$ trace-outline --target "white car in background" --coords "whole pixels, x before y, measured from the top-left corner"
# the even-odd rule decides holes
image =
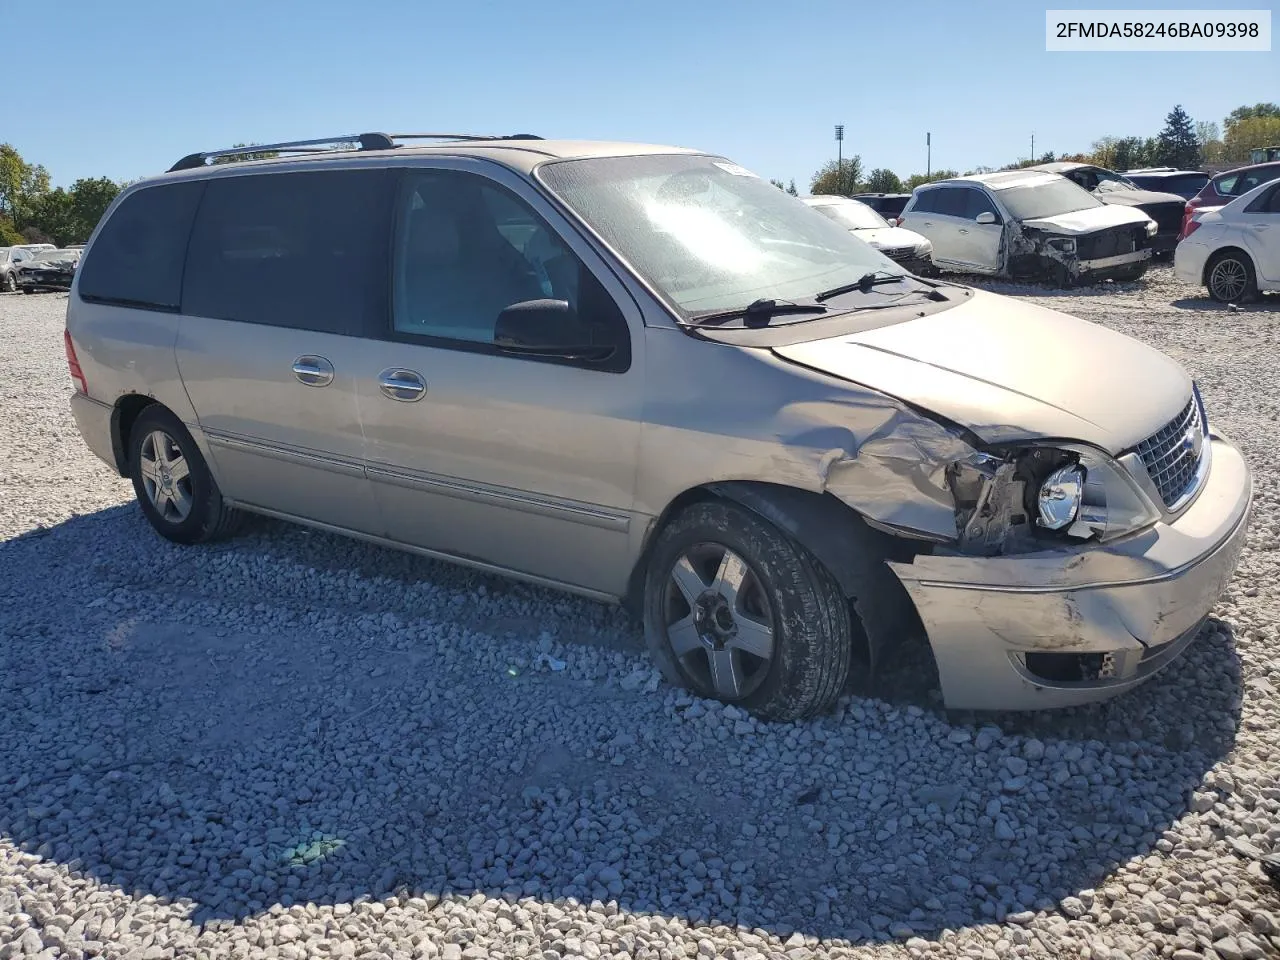
[[[1280,291],[1280,180],[1258,186],[1224,206],[1196,210],[1188,224],[1188,232],[1175,251],[1174,268],[1178,277],[1193,284],[1205,286],[1211,298],[1223,302],[1239,302],[1253,299],[1263,290]]]
[[[860,201],[844,197],[821,195],[801,198],[803,202],[847,229],[854,235],[902,266],[909,272],[918,275],[929,275],[937,272],[932,262],[933,247],[929,239],[911,230],[892,225],[877,211]]]
[[[1139,209],[1103,203],[1083,188],[1055,173],[1027,170],[1016,170],[948,179],[917,187],[898,223],[927,237],[933,244],[933,262],[942,269],[1015,279],[1044,278],[1063,286],[1103,279],[1136,280],[1144,274],[1151,256],[1150,242],[1157,229],[1154,221]]]

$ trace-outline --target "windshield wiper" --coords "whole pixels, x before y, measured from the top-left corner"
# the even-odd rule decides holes
[[[895,274],[880,270],[862,275],[857,281],[820,292],[814,298],[818,303],[839,295],[856,291],[867,293],[876,285],[897,282],[907,278],[907,274]]]
[[[797,302],[762,298],[756,300],[744,307],[730,310],[704,312],[691,314],[687,326],[714,326],[729,320],[740,318],[749,326],[767,324],[770,317],[781,314],[816,313],[820,314],[828,312],[828,308],[820,302]]]

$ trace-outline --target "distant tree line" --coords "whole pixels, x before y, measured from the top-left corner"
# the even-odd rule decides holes
[[[113,181],[106,177],[77,179],[69,188],[51,188],[49,174],[42,165],[27,162],[11,144],[0,144],[0,247],[28,243],[53,243],[60,247],[70,244],[86,242],[107,208],[126,184]],[[236,159],[261,159],[277,156],[269,152],[255,152],[243,155]],[[218,158],[214,162],[230,162],[230,158]]]
[[[1195,122],[1179,104],[1166,116],[1164,126],[1156,136],[1105,136],[1094,142],[1088,151],[1063,154],[1047,152],[1037,157],[1013,161],[1000,167],[982,166],[966,171],[966,175],[1019,168],[1057,160],[1089,163],[1120,171],[1142,167],[1163,166],[1194,170],[1206,165],[1221,167],[1237,166],[1249,163],[1251,149],[1280,144],[1280,103],[1265,102],[1237,107],[1223,120],[1221,131],[1216,121]],[[922,184],[958,176],[957,170],[943,169],[901,178],[891,170],[876,167],[865,174],[861,157],[856,154],[841,161],[826,161],[810,178],[810,192],[815,195],[849,195],[862,192],[907,193]]]

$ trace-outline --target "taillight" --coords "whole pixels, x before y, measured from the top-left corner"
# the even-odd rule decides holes
[[[1186,203],[1183,216],[1181,228],[1179,234],[1179,239],[1185,239],[1194,228],[1191,226],[1193,214],[1200,204],[1198,196]]]
[[[78,391],[87,395],[87,383],[81,367],[79,363],[74,345],[69,332],[64,329],[64,344],[66,357],[71,378],[75,381]]]
[[[1201,225],[1200,221],[1193,218],[1188,221],[1183,234],[1182,235],[1182,240],[1193,234]]]

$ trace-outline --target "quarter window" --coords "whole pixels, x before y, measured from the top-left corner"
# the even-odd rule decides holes
[[[181,303],[184,256],[194,216],[204,188],[203,181],[187,181],[144,188],[126,197],[103,225],[80,269],[78,283],[79,296],[84,300],[146,308],[176,311]]]
[[[565,300],[582,328],[585,343],[615,347],[615,353],[604,369],[624,369],[629,365],[630,335],[619,308],[596,278],[546,222],[516,195],[481,176],[455,171],[406,172],[399,194],[395,244],[393,315],[396,333],[452,341],[459,347],[493,347],[495,326],[501,312],[515,304],[538,300]]]
[[[391,175],[381,170],[335,170],[238,176],[211,179],[193,228],[182,300],[183,314],[356,336],[376,330],[386,317],[386,251]]]

